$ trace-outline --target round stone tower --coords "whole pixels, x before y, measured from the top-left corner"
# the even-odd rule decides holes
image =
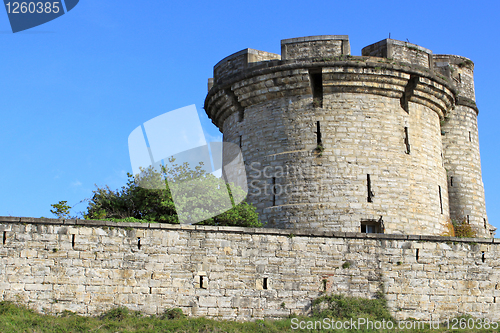
[[[479,231],[479,235],[485,237],[492,236],[496,229],[487,222],[484,193],[481,171],[477,121],[478,109],[476,105],[473,73],[474,65],[470,59],[453,55],[433,55],[435,70],[450,79],[457,89],[455,99],[456,106],[447,114],[442,122],[442,139],[444,151],[444,164],[447,171],[450,212],[451,219],[457,221],[465,221]]]
[[[479,226],[480,218],[486,218],[477,141],[476,109],[473,100],[472,65],[467,59],[453,56],[433,56],[431,51],[413,44],[387,39],[363,48],[361,57],[351,56],[348,36],[316,36],[283,40],[281,44],[281,55],[250,49],[245,49],[222,60],[214,67],[214,78],[209,80],[209,92],[204,105],[207,114],[223,133],[225,140],[241,147],[248,177],[248,201],[256,206],[261,219],[268,227],[312,229],[329,231],[440,235],[445,233],[451,217],[468,215],[470,223]],[[464,144],[469,144],[470,154],[462,160],[459,154]],[[484,220],[481,236],[489,236],[489,225]],[[460,136],[469,130],[472,141],[464,142]],[[463,83],[457,85],[455,77],[459,71]],[[447,132],[447,126],[459,130]],[[454,183],[449,185],[452,173]]]

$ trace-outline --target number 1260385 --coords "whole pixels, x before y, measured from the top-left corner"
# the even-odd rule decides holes
[[[8,14],[18,14],[23,13],[21,14],[29,13],[34,14],[39,13],[37,14],[47,13],[45,14],[53,13],[57,14],[61,10],[59,1],[55,1],[53,2],[9,2],[5,4]]]

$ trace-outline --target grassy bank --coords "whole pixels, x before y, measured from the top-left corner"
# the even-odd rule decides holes
[[[315,323],[318,329],[320,323],[330,323],[334,320],[350,321],[350,318],[366,318],[366,320],[384,322],[392,321],[397,325],[390,315],[383,299],[373,300],[350,298],[339,296],[325,296],[314,301],[312,317],[296,317],[278,320],[257,320],[252,322],[217,321],[204,318],[186,318],[179,309],[172,309],[159,316],[145,316],[137,312],[130,311],[125,308],[119,308],[111,310],[97,317],[84,317],[68,312],[56,316],[40,314],[21,306],[8,302],[0,302],[0,332],[4,333],[17,332],[42,333],[77,332],[103,332],[107,333],[144,332],[241,332],[456,332],[443,326],[438,329],[420,329],[398,330],[397,328],[384,330],[368,329],[364,327],[348,330],[331,329],[315,330],[307,329],[307,321],[310,321],[309,327]],[[466,332],[498,332],[498,330],[480,330],[467,328],[459,331]],[[291,329],[299,327],[301,320],[303,329]]]

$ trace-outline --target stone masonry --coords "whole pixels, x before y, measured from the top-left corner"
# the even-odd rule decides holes
[[[57,313],[68,310],[87,315],[97,314],[114,307],[123,306],[150,314],[161,314],[165,309],[179,307],[188,315],[225,319],[247,320],[309,313],[312,299],[325,294],[342,294],[372,298],[380,291],[384,294],[393,315],[398,319],[444,320],[464,313],[479,318],[500,321],[500,239],[466,239],[432,236],[375,234],[294,230],[290,229],[220,227],[75,220],[65,220],[0,217],[0,235],[3,239],[0,249],[0,299],[23,303],[36,310],[47,313]]]
[[[500,322],[500,240],[492,238],[495,230],[487,221],[481,172],[473,73],[474,65],[468,58],[452,55],[437,55],[418,45],[387,39],[363,48],[361,57],[351,56],[348,36],[317,36],[282,40],[280,55],[248,48],[221,60],[214,68],[214,77],[209,80],[205,110],[227,140],[241,147],[248,177],[248,201],[254,204],[267,228],[248,228],[7,217],[0,217],[0,300],[19,302],[44,313],[57,313],[67,310],[90,316],[121,305],[150,314],[159,314],[169,308],[180,307],[187,315],[226,319],[248,320],[310,313],[311,301],[324,294],[343,294],[373,299],[382,292],[395,319],[443,320],[464,314]],[[446,232],[451,220],[467,222],[477,230],[479,238],[469,239],[438,236]]]
[[[281,56],[247,48],[222,60],[214,67],[214,78],[209,80],[209,91],[205,103],[205,111],[223,133],[225,141],[240,145],[248,174],[249,202],[256,206],[261,220],[269,227],[310,230],[358,232],[370,224],[379,232],[410,235],[443,235],[451,221],[465,221],[473,226],[481,237],[492,237],[495,229],[487,221],[480,162],[473,74],[473,63],[467,58],[450,55],[433,55],[432,51],[413,44],[389,39],[364,47],[361,57],[351,56],[348,36],[316,36],[282,40]]]

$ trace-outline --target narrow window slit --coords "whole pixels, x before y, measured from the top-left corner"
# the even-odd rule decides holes
[[[472,142],[471,135],[471,131],[469,131],[469,141]]]
[[[317,137],[317,145],[320,146],[322,145],[322,136],[321,132],[320,121],[317,121],[316,127],[317,127],[316,135]]]
[[[6,243],[7,237],[7,233],[5,230],[3,233],[3,245],[7,244]]]
[[[272,192],[273,196],[272,203],[273,206],[276,206],[276,177],[273,177],[272,180]]]
[[[309,71],[311,87],[312,92],[313,96],[313,106],[316,107],[323,107],[323,88],[322,73],[322,69],[320,68],[321,69],[311,70]]]
[[[268,278],[266,277],[267,278],[263,278],[263,289],[266,290],[268,289]]]
[[[443,209],[442,194],[441,186],[438,186],[439,190],[439,196],[440,206],[441,214],[443,214]]]
[[[152,287],[149,287],[149,294],[152,294]]]
[[[368,194],[367,198],[367,202],[373,202],[373,199],[374,195],[372,191],[371,183],[371,179],[370,174],[367,174],[367,190]]]
[[[75,234],[72,234],[72,249],[74,249],[75,245]]]
[[[242,148],[242,137],[240,134],[239,139],[239,148]]]
[[[137,245],[139,250],[141,249],[141,239],[142,238],[138,237],[138,241]]]
[[[453,176],[451,176],[450,179],[450,186],[453,187]]]
[[[470,217],[468,214],[466,220],[468,225],[469,223],[470,225]]]
[[[406,151],[405,149],[406,154],[410,154],[411,148],[410,150],[409,135],[408,127],[405,127],[404,130],[404,141],[406,149]]]
[[[205,289],[207,289],[205,277],[202,275],[200,275],[199,278],[200,284],[200,288]]]
[[[483,218],[484,224],[484,228],[487,229],[487,223],[486,218]]]
[[[482,251],[482,261],[484,264],[485,260],[485,253],[486,252]]]
[[[416,260],[418,263],[419,257],[419,249],[416,249]]]

